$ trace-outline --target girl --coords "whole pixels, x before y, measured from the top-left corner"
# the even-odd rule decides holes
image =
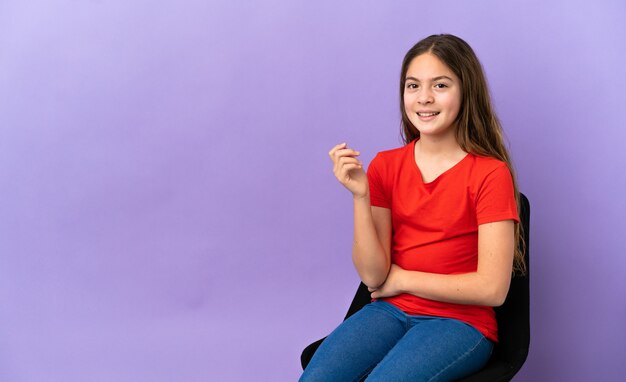
[[[450,35],[433,35],[417,43],[405,56],[401,69],[400,92],[403,136],[406,146],[378,153],[365,173],[357,151],[342,143],[332,148],[329,153],[337,179],[352,193],[354,204],[354,238],[352,258],[360,278],[369,288],[373,301],[341,324],[321,344],[299,381],[451,381],[471,374],[482,368],[488,360],[497,337],[496,318],[492,307],[502,305],[507,294],[513,269],[524,271],[523,256],[517,248],[520,234],[516,199],[518,194],[508,154],[503,142],[500,124],[493,110],[481,65],[471,47],[460,38]]]

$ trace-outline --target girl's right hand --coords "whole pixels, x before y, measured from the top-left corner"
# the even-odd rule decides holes
[[[328,154],[333,162],[333,171],[336,178],[352,193],[354,198],[361,198],[366,197],[369,193],[369,188],[367,176],[363,168],[363,163],[355,157],[360,156],[360,152],[348,148],[346,142],[333,147]]]

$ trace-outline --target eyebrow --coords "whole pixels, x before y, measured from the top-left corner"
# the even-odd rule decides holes
[[[441,76],[435,77],[429,80],[432,82],[435,82],[440,80],[442,79],[446,79],[452,82],[455,82],[450,77],[443,75]],[[414,77],[413,77],[410,76],[405,78],[405,81],[411,80],[415,81],[420,82],[420,80]]]

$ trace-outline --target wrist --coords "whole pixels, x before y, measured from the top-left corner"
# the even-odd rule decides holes
[[[407,293],[406,282],[406,277],[408,276],[407,271],[401,268],[398,268],[398,275],[396,284],[396,288],[397,288],[399,293]]]
[[[360,202],[365,201],[369,202],[370,201],[370,197],[369,192],[364,193],[366,194],[359,195],[353,194],[353,200],[356,202]]]

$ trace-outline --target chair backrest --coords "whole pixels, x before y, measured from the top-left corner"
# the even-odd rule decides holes
[[[520,213],[520,223],[523,229],[523,239],[525,247],[524,253],[527,271],[525,275],[516,275],[512,278],[510,288],[505,302],[502,306],[495,308],[498,325],[498,329],[500,342],[494,350],[494,356],[498,357],[503,361],[517,363],[521,361],[523,363],[527,356],[529,347],[530,337],[530,327],[529,306],[530,302],[529,285],[529,273],[530,269],[529,258],[529,229],[530,209],[529,202],[525,195],[520,194],[520,200],[521,204]]]

